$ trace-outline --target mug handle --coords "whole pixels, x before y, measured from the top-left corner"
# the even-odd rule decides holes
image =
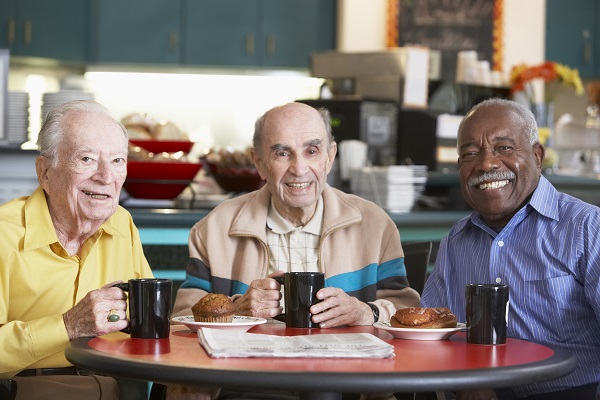
[[[279,284],[284,285],[284,276],[278,276],[270,278],[276,280]]]
[[[129,284],[128,282],[125,282],[121,283],[117,283],[111,286],[116,287],[117,287],[124,291],[128,292],[129,290]]]
[[[282,313],[272,318],[274,319],[281,322],[285,322],[286,320],[285,313]],[[272,279],[276,280],[279,284],[284,285],[284,276],[278,276],[276,277],[272,277]]]
[[[122,283],[118,283],[111,286],[116,287],[117,287],[126,292],[130,291],[129,290],[129,284],[128,282],[124,282]],[[121,332],[128,334],[131,334],[131,330],[130,326],[127,326],[127,327],[121,330]]]

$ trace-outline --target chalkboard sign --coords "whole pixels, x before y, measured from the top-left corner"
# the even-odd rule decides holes
[[[478,54],[478,60],[488,60],[492,65],[493,45],[493,34],[494,0],[399,0],[399,46],[416,45],[426,46],[433,50],[440,51],[442,59],[441,73],[444,80],[454,81],[456,72],[456,61],[458,52],[465,50],[475,50]]]

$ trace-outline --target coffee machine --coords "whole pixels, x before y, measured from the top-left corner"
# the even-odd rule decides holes
[[[360,99],[341,98],[337,99],[299,100],[296,101],[318,108],[326,108],[331,115],[332,134],[338,143],[345,140],[360,140],[368,145],[368,151],[367,158],[372,165],[391,165],[396,164],[397,160],[396,148],[398,107],[394,101],[362,98]]]

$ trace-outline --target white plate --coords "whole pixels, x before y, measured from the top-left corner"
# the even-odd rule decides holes
[[[220,323],[200,322],[196,322],[193,316],[180,316],[171,318],[171,321],[184,324],[190,329],[195,332],[202,327],[243,331],[244,332],[257,325],[266,323],[267,319],[245,316],[234,316],[232,322],[228,323],[224,322]]]
[[[456,328],[425,329],[411,328],[395,328],[381,322],[376,322],[373,326],[380,329],[386,330],[396,338],[414,340],[426,340],[430,341],[447,339],[457,332],[467,329],[465,323],[458,323]]]

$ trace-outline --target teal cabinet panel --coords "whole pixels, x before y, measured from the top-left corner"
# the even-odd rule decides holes
[[[258,27],[258,0],[184,0],[184,40],[183,63],[188,64],[223,66],[247,66],[256,64],[256,34]]]
[[[336,12],[335,0],[184,0],[184,46],[183,59],[185,64],[195,64],[221,66],[309,68],[311,52],[335,49]]]
[[[331,0],[262,0],[261,5],[261,18],[263,22],[260,27],[259,56],[258,65],[278,67],[300,67],[305,68],[309,67],[311,53],[317,51],[331,50],[335,48],[335,3]]]
[[[0,48],[7,49],[13,51],[13,47],[16,46],[16,6],[16,1],[10,1],[2,0],[0,3]]]
[[[600,27],[600,0],[576,0],[572,1],[562,0],[546,0],[546,24],[545,39],[546,59],[567,65],[578,70],[582,78],[600,77],[600,39],[598,35]]]
[[[91,61],[107,63],[138,63],[161,64],[180,64],[180,45],[181,35],[180,31],[181,9],[180,1],[162,0],[93,0],[92,7],[92,48]]]
[[[88,30],[89,4],[87,0],[55,0],[51,1],[43,0],[4,0],[0,6],[2,24],[0,38],[0,46],[8,48],[12,55],[47,58],[79,62],[86,61],[88,57],[89,39]]]

